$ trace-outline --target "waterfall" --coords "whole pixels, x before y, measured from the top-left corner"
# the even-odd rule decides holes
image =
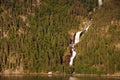
[[[74,44],[73,42],[73,46],[80,42],[80,38],[84,33],[85,32],[89,29],[89,26],[83,30],[76,33],[75,34],[73,40]]]
[[[75,49],[75,45],[80,42],[80,39],[84,33],[88,30],[90,25],[88,27],[82,30],[75,33],[73,39],[72,43],[71,44],[71,48],[72,46],[71,51],[71,55],[69,65],[72,66],[73,65],[73,61],[77,53],[76,53]]]
[[[73,58],[74,59],[76,55],[76,51],[72,48],[72,54],[71,52],[72,55],[70,59],[70,61],[69,65],[72,66],[73,62]]]
[[[75,44],[79,43],[79,39],[80,35],[82,32],[83,31],[80,31],[76,33],[74,39],[74,44]]]

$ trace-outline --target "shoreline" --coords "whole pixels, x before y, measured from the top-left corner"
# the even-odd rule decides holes
[[[114,78],[118,77],[117,78],[119,77],[120,79],[120,73],[110,74],[100,74],[102,75],[94,74],[64,74],[60,73],[62,74],[58,73],[59,74],[55,73],[50,74],[46,73],[6,73],[8,74],[4,73],[0,73],[0,76],[21,76],[19,75],[24,76],[73,76],[77,77],[84,76],[99,77],[108,77],[112,78],[110,77]]]

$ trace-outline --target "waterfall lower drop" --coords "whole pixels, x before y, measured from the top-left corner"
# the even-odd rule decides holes
[[[69,65],[72,66],[73,62],[73,58],[74,59],[76,55],[76,51],[72,48],[72,56],[71,56]]]
[[[75,33],[74,37],[73,38],[73,42],[72,40],[71,47],[72,47],[71,50],[71,55],[69,65],[72,66],[73,65],[73,61],[77,53],[76,53],[75,49],[75,45],[80,42],[80,39],[83,34],[88,30],[90,25],[89,26],[81,31]]]

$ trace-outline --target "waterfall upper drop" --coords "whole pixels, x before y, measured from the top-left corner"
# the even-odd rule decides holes
[[[90,25],[88,25],[88,27],[82,30],[75,33],[73,39],[72,43],[71,44],[71,48],[72,46],[71,51],[71,55],[69,65],[72,66],[73,65],[73,61],[77,53],[76,53],[75,49],[75,45],[80,42],[80,39],[84,33],[88,30]]]
[[[89,29],[89,25],[88,27],[81,31],[75,33],[73,39],[72,43],[72,47],[74,47],[78,42],[79,44],[80,40],[81,37],[84,33],[85,32]]]
[[[74,39],[74,44],[80,43],[79,42],[79,38],[81,33],[82,35],[82,31],[80,31],[76,33]]]

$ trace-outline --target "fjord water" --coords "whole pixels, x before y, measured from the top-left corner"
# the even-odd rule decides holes
[[[26,75],[28,76],[21,75],[14,76],[16,75],[13,76],[12,74],[12,76],[8,75],[6,76],[0,75],[0,80],[120,80],[120,78],[118,77],[114,78],[106,77],[97,77],[93,76],[95,77],[88,76],[90,77],[86,76],[75,77],[73,76],[49,76],[35,75]]]

